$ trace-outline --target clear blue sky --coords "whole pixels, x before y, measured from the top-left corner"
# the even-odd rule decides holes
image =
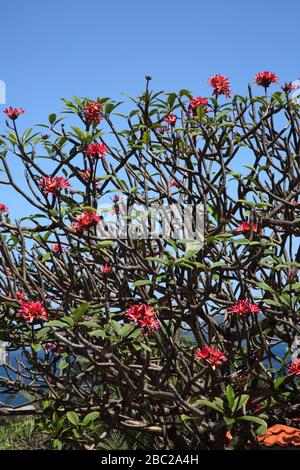
[[[176,91],[182,88],[190,89],[197,96],[208,96],[210,92],[207,81],[210,74],[221,73],[230,77],[233,92],[243,94],[257,72],[265,70],[275,71],[282,82],[297,79],[300,75],[299,52],[299,28],[300,0],[291,0],[285,3],[277,0],[252,0],[248,2],[240,0],[205,0],[109,0],[19,0],[12,2],[3,2],[1,6],[1,59],[0,78],[7,84],[7,105],[24,107],[27,113],[17,122],[22,128],[46,121],[49,113],[61,111],[60,97],[84,96],[92,98],[107,96],[118,100],[123,99],[121,93],[137,94],[144,88],[144,74],[153,75],[152,87],[158,90]],[[4,106],[0,105],[0,133],[3,129],[5,116],[2,112]],[[17,214],[22,210],[15,204]],[[4,199],[0,193],[0,203]]]
[[[143,89],[145,72],[153,76],[152,87],[174,91],[184,87],[190,89],[197,95],[209,95],[207,79],[211,74],[222,73],[230,77],[233,92],[245,93],[247,84],[259,70],[271,70],[278,74],[281,81],[297,79],[300,75],[299,52],[299,28],[300,0],[291,0],[287,3],[271,0],[244,2],[240,0],[216,0],[212,1],[190,0],[43,0],[18,0],[13,2],[3,2],[1,8],[1,59],[0,78],[7,83],[7,104],[25,107],[26,115],[22,118],[25,125],[41,122],[52,112],[60,110],[60,97],[83,96],[108,96],[119,99],[121,91],[136,95]]]

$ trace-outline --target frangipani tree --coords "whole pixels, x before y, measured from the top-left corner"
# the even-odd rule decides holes
[[[293,349],[299,332],[300,205],[298,201],[300,186],[300,146],[299,105],[289,97],[294,85],[285,83],[282,90],[268,96],[267,90],[278,78],[270,72],[262,72],[255,77],[256,84],[264,88],[264,96],[253,97],[250,86],[248,96],[232,95],[228,79],[221,75],[211,76],[212,98],[194,97],[187,89],[176,93],[155,93],[149,90],[150,77],[146,77],[146,90],[140,97],[132,98],[133,108],[129,115],[119,114],[120,104],[106,98],[64,100],[68,118],[49,115],[49,124],[19,134],[17,123],[24,111],[20,108],[6,108],[8,131],[1,135],[2,184],[7,185],[32,206],[32,213],[20,220],[10,220],[14,202],[1,201],[0,282],[0,306],[1,338],[12,349],[24,351],[17,368],[8,365],[0,383],[5,391],[27,391],[32,399],[43,430],[55,448],[99,447],[110,429],[118,430],[136,446],[199,449],[258,446],[256,435],[275,423],[291,424],[299,415],[299,389],[300,361]],[[123,203],[143,206],[148,217],[150,204],[204,205],[204,245],[192,250],[187,239],[139,238],[112,239],[100,236],[99,227],[105,227],[108,215],[121,224],[121,208]],[[24,167],[24,181],[17,181],[14,175],[15,162]],[[228,430],[233,437],[229,445],[225,437]]]

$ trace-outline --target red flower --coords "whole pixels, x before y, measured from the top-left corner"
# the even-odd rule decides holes
[[[300,359],[294,359],[290,364],[288,368],[289,374],[290,375],[300,375]]]
[[[79,172],[81,176],[84,180],[85,182],[89,182],[90,180],[91,171],[89,167],[87,170],[83,170]]]
[[[52,342],[50,342],[43,345],[43,346],[45,350],[49,351],[56,350],[57,348],[57,344]]]
[[[88,124],[92,124],[93,123],[97,126],[102,118],[101,113],[102,104],[97,101],[95,102],[90,102],[85,105],[83,109],[84,114]]]
[[[61,253],[66,250],[66,247],[59,244],[54,244],[52,249],[54,253]]]
[[[220,95],[224,95],[228,98],[230,97],[230,93],[231,93],[229,80],[225,76],[217,74],[211,77],[210,78],[208,83],[213,89],[213,93],[216,97]]]
[[[120,199],[119,195],[115,194],[113,198],[113,202],[116,203],[118,203]]]
[[[218,366],[222,365],[223,362],[227,361],[227,359],[224,353],[223,353],[217,348],[214,349],[212,346],[205,346],[202,350],[198,349],[195,353],[195,358],[196,360],[200,359],[204,360],[208,363],[214,368]]]
[[[169,184],[170,184],[171,187],[177,187],[178,189],[179,185],[176,181],[177,180],[172,179]]]
[[[84,152],[84,153],[86,156],[94,158],[99,157],[104,157],[106,153],[106,148],[105,144],[99,143],[91,143],[93,144],[89,144],[87,148]]]
[[[209,111],[208,104],[208,99],[203,97],[199,97],[195,98],[194,97],[190,99],[190,100],[188,108],[188,114],[191,110],[195,116],[196,112],[196,109],[200,106],[202,106],[205,110],[207,112]]]
[[[28,322],[28,323],[32,323],[36,320],[40,318],[46,320],[48,319],[48,315],[46,311],[39,301],[28,301],[21,303],[21,307],[16,316],[20,316],[24,318],[24,320]]]
[[[43,348],[47,351],[53,351],[59,353],[63,352],[63,349],[56,344],[58,343],[52,342],[48,342],[43,345]]]
[[[53,179],[50,177],[42,177],[39,182],[40,189],[47,195],[48,194],[55,194],[59,193],[61,190],[71,187],[71,185],[65,178],[61,177],[54,177]]]
[[[86,183],[89,183],[91,178],[91,170],[89,167],[87,170],[81,171],[79,172],[81,176]],[[94,177],[94,181],[96,186],[98,186],[100,185],[100,181],[96,181],[99,179],[95,176]]]
[[[290,93],[292,91],[297,89],[299,87],[295,84],[292,83],[294,82],[285,82],[285,84],[281,86],[282,90],[286,93]]]
[[[107,264],[103,265],[101,269],[104,274],[105,272],[105,274],[110,272],[112,270],[112,266],[110,266],[110,265],[106,263]]]
[[[152,307],[145,304],[138,305],[134,304],[126,311],[125,316],[129,321],[136,324],[141,328],[150,333],[152,333],[155,329],[159,328],[159,323],[157,319],[157,313]]]
[[[83,213],[79,215],[75,218],[75,222],[72,225],[73,230],[80,232],[86,230],[100,221],[100,217],[93,211],[84,211]]]
[[[259,313],[260,309],[257,305],[253,304],[248,301],[244,300],[240,300],[237,302],[232,306],[228,308],[228,313],[234,313],[239,315],[243,315],[253,313]]]
[[[17,300],[19,303],[23,303],[21,302],[25,301],[26,294],[22,291],[17,291],[16,296],[17,296]],[[12,294],[10,292],[7,297],[11,299],[13,299],[14,298]]]
[[[177,116],[174,114],[171,113],[169,114],[164,117],[164,121],[172,126],[174,126],[176,124]]]
[[[18,302],[20,302],[21,303],[25,301],[26,294],[22,291],[17,291],[17,298]]]
[[[4,109],[4,111],[3,111],[10,119],[15,120],[21,115],[25,112],[23,108],[15,108],[11,107]]]
[[[0,203],[0,214],[3,213],[6,215],[8,215],[9,209],[8,211],[8,207],[4,204]]]
[[[250,222],[246,221],[245,221],[241,223],[234,232],[236,234],[241,234],[249,232],[251,232],[251,226]],[[254,223],[252,225],[252,231],[256,233],[258,230],[258,224]],[[263,230],[261,230],[260,234],[263,235]]]
[[[266,71],[258,73],[254,78],[254,81],[256,85],[264,87],[265,89],[269,87],[272,83],[278,83],[278,77],[272,72]]]

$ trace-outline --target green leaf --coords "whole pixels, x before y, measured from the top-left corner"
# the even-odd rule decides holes
[[[234,405],[235,396],[233,388],[229,383],[226,388],[226,393],[227,399],[230,409],[232,409]]]
[[[87,415],[86,415],[81,424],[83,426],[87,426],[92,422],[96,420],[100,415],[100,413],[96,411],[92,412]]]
[[[72,312],[75,324],[78,323],[83,316],[88,310],[91,304],[91,302],[84,302]]]
[[[56,114],[50,114],[49,117],[49,121],[52,126],[56,120]]]
[[[151,281],[147,279],[144,279],[136,281],[132,284],[137,287],[140,286],[148,285],[152,285],[152,281]]]
[[[51,327],[50,329],[47,325],[47,327],[41,328],[36,334],[36,338],[39,340],[45,336],[47,336],[47,334],[51,331]]]
[[[113,329],[113,331],[119,335],[121,334],[121,328],[122,328],[119,322],[115,320],[111,320],[111,325]]]
[[[61,450],[63,445],[61,441],[58,439],[54,439],[53,443],[53,447],[56,449]]]
[[[99,330],[95,330],[89,333],[90,336],[97,337],[105,337],[106,335],[106,331],[103,329],[97,329]]]
[[[100,249],[109,247],[113,245],[114,243],[113,241],[109,240],[105,240],[98,242],[96,246],[96,249]]]
[[[232,408],[232,412],[234,413],[240,409],[249,399],[249,395],[248,394],[244,394],[240,396],[236,398],[235,397],[234,403]]]
[[[74,322],[73,318],[66,316],[65,316],[61,318],[61,322],[62,321],[66,323],[70,326],[72,327],[74,326]]]
[[[189,259],[193,257],[202,249],[202,245],[198,244],[194,243],[196,244],[190,244],[190,245],[186,247],[186,249],[184,257],[187,259]]]
[[[148,130],[144,132],[143,135],[143,142],[147,145],[149,145],[151,141],[150,134],[150,133]]]
[[[159,263],[165,265],[169,265],[170,263],[171,262],[167,259],[163,258],[147,257],[148,258],[144,258],[148,261],[151,261]]]
[[[88,328],[97,328],[99,327],[99,323],[97,321],[93,320],[85,320],[87,321],[82,321],[81,324],[82,325],[86,326]]]
[[[224,416],[223,418],[228,428],[231,429],[232,427],[235,423],[236,419],[231,417],[228,417]]]
[[[200,105],[201,106],[197,106],[196,111],[197,117],[201,120],[205,114],[205,112],[206,112],[204,107]]]
[[[44,262],[48,260],[51,256],[51,255],[50,251],[49,253],[44,254],[42,258],[42,262]]]
[[[275,290],[270,286],[267,284],[263,282],[258,282],[257,285],[258,288],[259,286],[262,290],[270,292],[276,295],[277,294]]]
[[[176,93],[170,93],[167,99],[167,102],[170,108],[172,108],[173,105],[177,97]]]
[[[263,419],[253,416],[243,416],[236,419],[243,421],[253,422],[260,425],[255,431],[257,435],[263,434],[267,429],[268,425],[267,424]]]
[[[75,426],[79,425],[80,421],[79,417],[78,417],[77,413],[73,412],[75,411],[70,411],[68,412],[67,413],[67,418],[71,424],[75,425]]]
[[[215,402],[211,402],[211,401],[204,399],[202,399],[197,403],[205,405],[213,409],[219,413],[223,415],[224,413],[223,409],[218,406]]]
[[[69,364],[67,364],[69,363],[65,361],[61,361],[58,367],[60,371],[62,371],[66,368],[67,368]]]
[[[122,327],[119,334],[122,337],[128,336],[132,333],[136,331],[136,326],[129,323],[122,326]],[[138,333],[140,332],[137,329]]]
[[[48,327],[54,327],[65,328],[70,325],[66,324],[68,323],[58,320],[51,320],[53,321],[49,321],[47,324]]]
[[[141,343],[140,345],[142,349],[143,349],[148,352],[152,352],[151,348],[147,345],[145,343]]]
[[[275,382],[274,383],[274,388],[277,389],[278,389],[283,382],[290,376],[287,375],[285,376],[284,376],[277,378]]]
[[[40,351],[42,347],[41,344],[37,343],[39,344],[35,343],[31,343],[31,347],[36,353]]]
[[[192,94],[191,91],[190,91],[186,89],[181,89],[179,92],[179,96],[185,96],[189,98],[192,98]]]

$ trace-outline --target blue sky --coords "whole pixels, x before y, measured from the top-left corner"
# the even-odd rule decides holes
[[[50,113],[60,110],[60,97],[83,96],[108,96],[119,99],[122,92],[137,94],[143,89],[145,72],[153,76],[152,88],[174,91],[184,87],[190,89],[197,95],[209,95],[207,79],[211,74],[222,73],[230,77],[234,92],[244,93],[248,83],[258,71],[269,69],[277,73],[282,81],[295,79],[300,76],[299,57],[299,23],[300,1],[290,0],[287,4],[274,0],[243,2],[235,0],[224,1],[178,0],[153,0],[149,2],[139,0],[58,0],[44,1],[34,0],[20,1],[4,3],[1,8],[1,58],[0,79],[5,80],[7,87],[7,103],[16,106],[22,106],[27,110],[22,122],[28,126],[35,122],[42,122]],[[0,123],[2,129],[3,117]]]
[[[121,93],[137,94],[144,88],[144,74],[152,74],[152,87],[158,90],[176,91],[182,88],[190,89],[197,96],[208,96],[210,92],[207,82],[209,75],[221,73],[230,77],[233,93],[244,94],[257,71],[270,70],[278,74],[281,82],[295,80],[300,76],[299,55],[299,23],[300,1],[290,0],[287,4],[274,0],[244,2],[235,0],[224,1],[178,0],[154,0],[150,2],[133,0],[58,0],[44,1],[34,0],[6,2],[1,8],[1,57],[0,78],[7,83],[7,105],[24,107],[27,113],[17,122],[22,128],[46,121],[49,113],[62,110],[61,97],[84,96],[92,98],[107,96],[117,100],[124,99]],[[5,107],[0,104],[0,132],[3,131],[5,117],[2,111]]]

